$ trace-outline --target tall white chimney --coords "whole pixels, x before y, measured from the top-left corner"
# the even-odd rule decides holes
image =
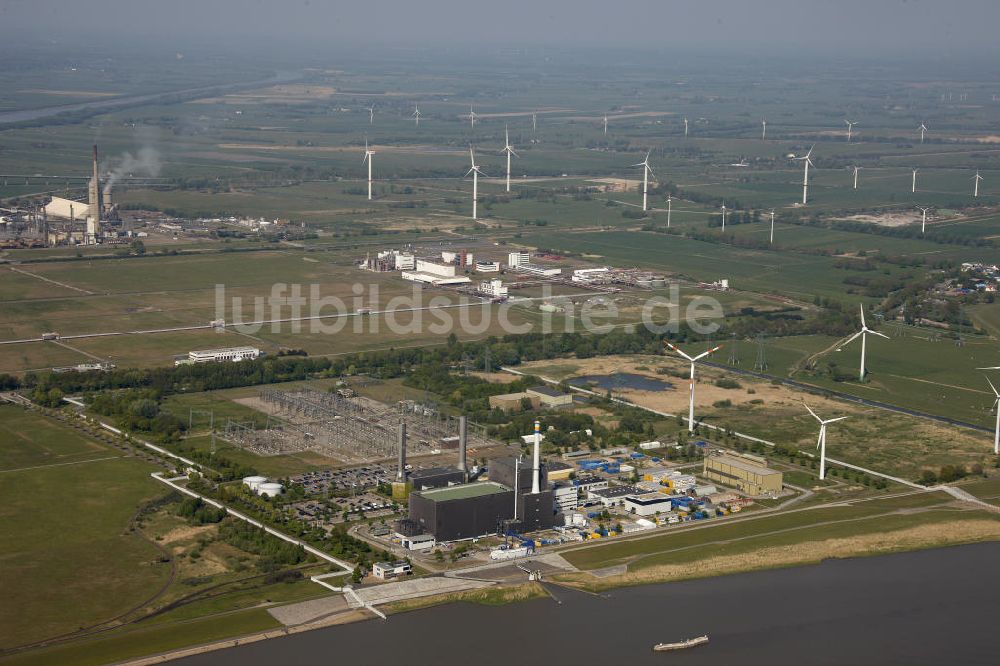
[[[540,423],[537,419],[534,423],[534,432],[535,436],[534,441],[532,478],[532,494],[538,494],[540,491],[540,450],[541,440]]]

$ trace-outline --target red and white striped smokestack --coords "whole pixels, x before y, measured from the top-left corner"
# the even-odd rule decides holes
[[[541,440],[540,423],[537,419],[534,423],[534,436],[533,466],[532,473],[532,494],[538,494],[540,491],[540,448]]]

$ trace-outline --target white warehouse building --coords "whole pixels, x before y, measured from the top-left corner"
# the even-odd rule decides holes
[[[258,348],[252,347],[234,347],[230,348],[226,348],[207,350],[199,350],[189,351],[187,359],[175,362],[177,365],[189,363],[197,363],[227,361],[237,362],[245,360],[249,360],[258,358],[262,352]]]

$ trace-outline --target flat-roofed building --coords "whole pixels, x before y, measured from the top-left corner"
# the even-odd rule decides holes
[[[752,496],[769,495],[775,495],[781,492],[783,484],[783,476],[781,472],[741,457],[726,455],[715,455],[704,458],[703,477],[718,483],[735,488]]]
[[[531,396],[537,397],[542,405],[548,407],[559,407],[573,405],[573,396],[547,386],[537,386],[526,389],[526,393]]]
[[[491,481],[470,483],[423,491],[415,491],[410,494],[409,509],[410,520],[416,522],[420,527],[439,541],[450,541],[474,538],[497,533],[502,529],[504,522],[513,518],[514,506],[514,490]]]
[[[506,412],[513,412],[520,411],[526,408],[535,408],[540,406],[541,402],[539,398],[526,392],[515,393],[489,396],[489,405],[492,410],[498,408]]]
[[[190,351],[186,360],[189,363],[196,363],[229,361],[236,362],[258,358],[262,352],[257,348],[253,347],[233,347],[219,349]]]
[[[630,513],[641,516],[649,516],[664,513],[669,513],[672,508],[671,499],[663,494],[658,492],[629,496],[625,497],[623,501],[624,508]]]
[[[398,562],[377,562],[373,564],[372,573],[374,577],[383,580],[388,580],[412,574],[412,566],[403,560]]]

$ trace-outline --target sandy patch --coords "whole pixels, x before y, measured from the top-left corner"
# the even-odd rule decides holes
[[[212,531],[215,525],[192,526],[184,525],[174,528],[162,536],[162,543],[169,544],[195,539],[206,532]]]
[[[893,212],[880,215],[872,215],[868,214],[854,215],[837,219],[848,221],[852,221],[869,223],[885,227],[897,227],[909,225],[921,222],[922,216],[920,213],[901,212]]]

